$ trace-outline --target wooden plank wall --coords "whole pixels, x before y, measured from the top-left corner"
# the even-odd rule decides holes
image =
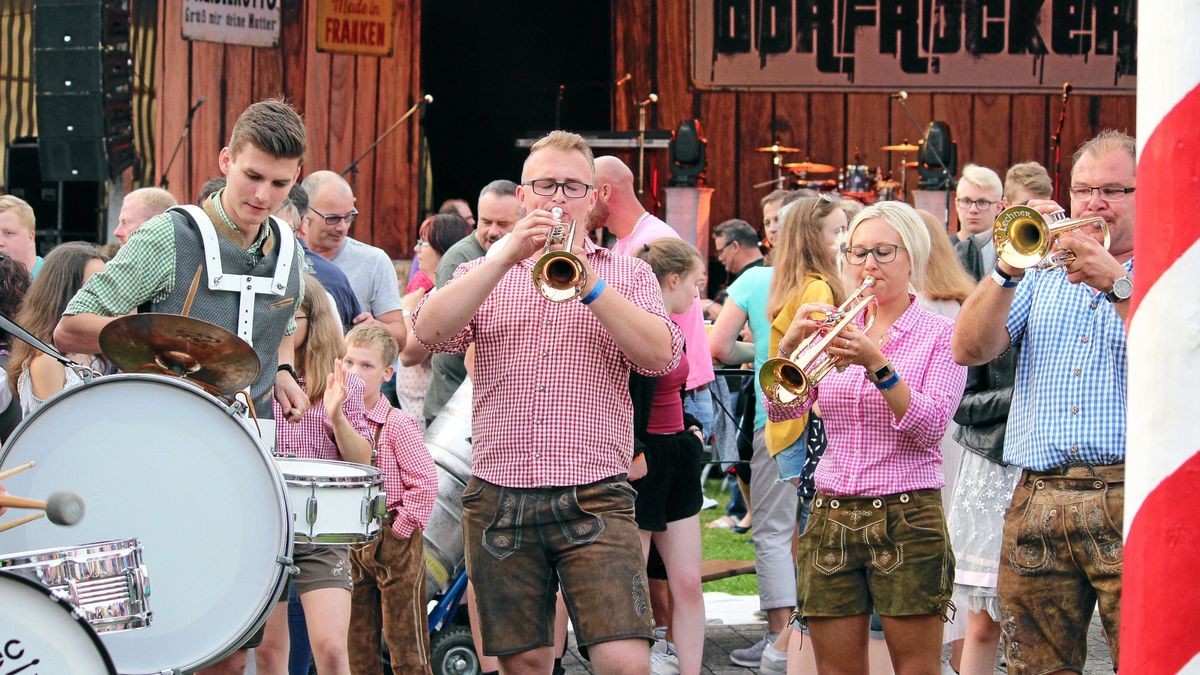
[[[279,48],[270,49],[185,41],[180,37],[181,3],[170,1],[160,3],[158,165],[164,168],[185,123],[189,106],[203,95],[207,101],[198,111],[190,134],[168,174],[171,191],[180,199],[193,202],[201,184],[219,174],[217,157],[241,111],[255,100],[284,95],[304,117],[309,135],[309,151],[302,173],[320,169],[343,170],[404,113],[420,93],[420,0],[395,0],[395,53],[390,57],[335,55],[316,52],[316,3],[312,0],[282,2],[282,34]],[[361,216],[350,231],[353,237],[384,248],[395,259],[409,258],[417,236],[417,141],[412,124],[401,125],[362,162],[352,180]]]
[[[773,140],[805,149],[810,160],[837,166],[852,163],[855,148],[862,149],[864,164],[896,167],[900,158],[878,150],[880,146],[907,140],[914,143],[921,137],[901,108],[886,94],[773,91],[710,92],[693,89],[690,79],[691,0],[614,0],[614,74],[632,73],[632,86],[618,89],[613,108],[614,129],[636,128],[635,102],[652,90],[661,97],[651,111],[649,128],[674,129],[683,118],[698,117],[707,138],[708,186],[715,188],[711,215],[714,226],[727,218],[741,217],[756,225],[762,220],[758,202],[768,189],[750,186],[773,177],[770,156],[754,152],[755,147],[770,145]],[[1061,95],[970,94],[966,93],[912,93],[906,102],[922,128],[931,119],[947,121],[958,146],[959,169],[970,161],[987,166],[1002,174],[1013,163],[1035,159],[1053,170],[1050,142],[1061,106]],[[1135,132],[1135,98],[1131,96],[1071,96],[1063,133],[1063,181],[1068,180],[1070,156],[1081,142],[1105,127]],[[802,155],[784,161],[803,161]],[[910,187],[916,173],[909,172]]]

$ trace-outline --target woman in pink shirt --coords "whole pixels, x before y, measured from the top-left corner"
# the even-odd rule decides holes
[[[827,349],[828,356],[838,359],[845,370],[830,372],[807,398],[786,406],[766,401],[770,420],[798,418],[819,401],[828,434],[828,447],[816,471],[812,512],[799,543],[797,612],[807,620],[820,673],[867,672],[868,618],[873,605],[881,615],[891,659],[897,672],[938,674],[943,620],[954,608],[950,600],[954,562],[948,541],[940,492],[944,481],[939,443],[962,395],[966,370],[954,362],[950,352],[951,320],[921,308],[911,288],[921,286],[932,242],[918,214],[906,203],[882,202],[864,209],[851,222],[844,251],[848,286],[859,287],[868,275],[876,281],[865,293],[877,297],[878,311],[870,328],[857,319]],[[806,337],[821,328],[820,314],[835,310],[831,305],[812,303],[801,306],[778,348],[788,354]]]

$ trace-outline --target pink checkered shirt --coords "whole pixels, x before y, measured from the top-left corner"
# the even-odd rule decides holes
[[[433,461],[425,445],[420,425],[412,417],[392,407],[389,401],[382,395],[366,416],[370,430],[368,438],[374,441],[377,429],[379,434],[375,464],[384,474],[388,513],[394,516],[392,528],[397,535],[406,538],[419,529],[424,529],[431,515],[437,493],[437,472]]]
[[[627,472],[633,449],[632,409],[627,382],[631,369],[653,378],[674,370],[682,353],[683,338],[678,328],[665,314],[660,286],[650,267],[645,262],[596,247],[589,241],[584,244],[590,267],[609,284],[604,293],[618,292],[635,305],[659,317],[670,330],[673,358],[663,371],[650,371],[634,366],[587,307],[580,302],[552,303],[538,294],[531,281],[534,256],[515,264],[501,279],[462,331],[441,344],[425,345],[431,352],[464,352],[473,341],[476,346],[472,432],[472,474],[493,484],[519,488],[584,485]],[[462,264],[455,273],[456,279],[484,262],[480,259]],[[414,315],[414,322],[420,321],[421,304]]]
[[[332,423],[329,419],[322,401],[311,403],[299,422],[291,423],[286,421],[278,402],[272,397],[276,423],[276,455],[283,457],[341,461],[345,461],[336,444]],[[364,386],[362,380],[352,373],[346,373],[347,396],[342,408],[344,414],[354,429],[367,438],[371,437],[366,418],[363,394]],[[305,386],[304,378],[299,378],[301,389]]]
[[[865,378],[864,367],[852,365],[842,372],[831,371],[818,386],[816,397],[827,428],[828,446],[815,472],[815,489],[831,496],[879,496],[912,490],[941,488],[945,483],[940,442],[958,406],[965,384],[966,368],[955,363],[949,350],[953,324],[952,320],[921,308],[914,298],[909,308],[891,325],[882,351],[911,390],[911,401],[904,417],[897,422],[879,390]],[[811,407],[813,396],[803,406],[788,409],[766,401],[769,420],[778,421],[799,417]]]

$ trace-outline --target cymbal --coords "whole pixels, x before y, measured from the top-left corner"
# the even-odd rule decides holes
[[[794,173],[831,173],[835,171],[835,167],[830,165],[806,161],[804,162],[785,163],[782,167]]]
[[[755,152],[764,153],[771,153],[775,154],[788,153],[797,153],[803,151],[799,148],[786,146],[775,143],[770,146],[758,147]]]
[[[905,143],[901,144],[886,145],[881,147],[881,150],[886,151],[907,153],[912,152],[916,152],[919,150],[919,146]]]
[[[115,318],[100,332],[99,341],[102,352],[117,367],[128,373],[151,373],[176,376],[195,381],[224,395],[231,395],[247,387],[257,378],[261,365],[257,355],[246,341],[224,328],[202,320],[178,315],[155,313],[144,313]]]
[[[913,160],[915,161],[906,161],[903,163],[905,168],[910,169],[917,168],[920,162]]]

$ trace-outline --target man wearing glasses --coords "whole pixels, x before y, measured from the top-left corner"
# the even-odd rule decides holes
[[[977,279],[990,272],[995,263],[996,253],[992,241],[992,230],[996,218],[1006,206],[1003,196],[1003,186],[997,173],[990,169],[969,163],[964,169],[956,187],[956,207],[959,225],[955,247],[963,266]]]
[[[1020,270],[998,260],[990,280],[980,284],[959,313],[952,342],[955,359],[965,365],[983,364],[1020,343],[1012,404],[1004,445],[1004,461],[1023,468],[1005,518],[999,577],[999,592],[1009,670],[1014,673],[1082,672],[1092,608],[1098,601],[1113,664],[1117,668],[1122,561],[1127,359],[1125,326],[1132,287],[1136,168],[1136,140],[1120,132],[1105,131],[1083,145],[1074,156],[1070,192],[1072,218],[1101,217],[1107,222],[1112,241],[1106,250],[1099,232],[1077,230],[1060,237],[1056,247],[1072,251],[1075,259],[1062,268]],[[1061,208],[1051,200],[1031,200],[1027,205],[1045,215]]]
[[[597,673],[648,671],[653,628],[641,548],[633,516],[634,494],[625,478],[633,452],[632,409],[627,387],[630,371],[659,378],[680,363],[683,338],[666,314],[658,281],[645,262],[594,246],[581,226],[567,245],[581,262],[586,278],[579,300],[551,303],[536,290],[531,273],[553,228],[584,222],[595,203],[593,154],[581,136],[556,130],[532,145],[516,194],[525,212],[500,250],[460,266],[451,282],[425,298],[413,316],[415,337],[432,352],[462,352],[475,345],[472,476],[463,494],[467,570],[477,591],[484,652],[499,657],[503,672],[550,672],[552,664],[555,591],[560,585],[579,644],[587,647]],[[561,223],[552,218],[553,208],[562,208]]]
[[[338,266],[349,279],[363,311],[353,319],[355,324],[366,322],[383,325],[401,345],[405,341],[406,331],[402,313],[403,306],[394,267],[388,254],[380,248],[356,240],[348,236],[348,232],[358,215],[352,188],[340,175],[328,170],[315,171],[304,179],[302,186],[309,197],[310,223],[308,245],[311,251]]]
[[[725,268],[729,274],[728,284],[745,270],[764,265],[764,260],[759,245],[759,235],[747,221],[739,219],[732,219],[724,222],[714,230],[714,244],[718,260]]]

